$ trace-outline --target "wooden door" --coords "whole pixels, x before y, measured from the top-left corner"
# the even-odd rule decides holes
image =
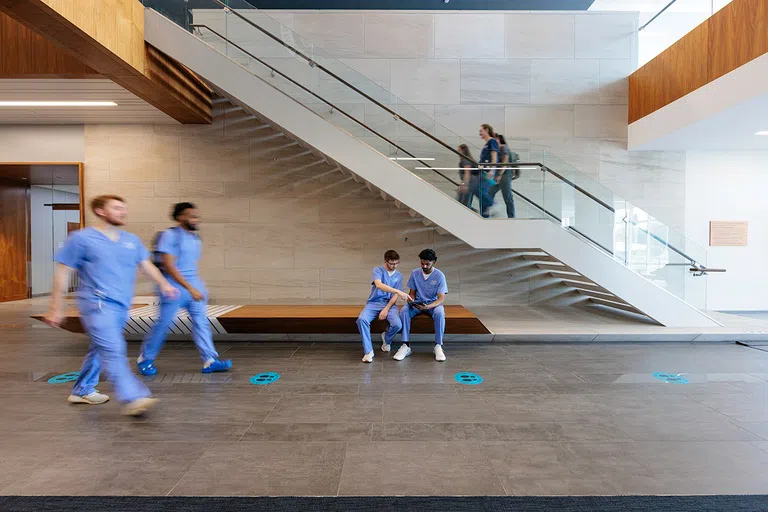
[[[28,224],[27,213],[27,187],[22,181],[0,178],[0,302],[15,300],[21,300],[27,298],[27,256],[28,252],[27,231]]]

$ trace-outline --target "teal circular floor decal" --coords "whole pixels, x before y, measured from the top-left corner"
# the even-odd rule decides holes
[[[264,372],[254,375],[250,380],[250,384],[261,385],[267,385],[277,381],[280,377],[279,373],[269,372]]]
[[[455,374],[454,378],[458,382],[462,384],[469,385],[475,385],[482,384],[483,380],[481,376],[477,374],[468,372],[462,372]]]
[[[76,371],[77,372],[70,372],[57,375],[48,379],[47,384],[61,384],[65,383],[74,382],[79,378],[80,372]]]
[[[656,372],[652,374],[654,378],[661,380],[666,383],[681,384],[688,384],[689,382],[688,380],[680,375],[660,372]]]

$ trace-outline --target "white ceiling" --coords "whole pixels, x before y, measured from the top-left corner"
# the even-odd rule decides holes
[[[768,130],[768,93],[740,104],[702,120],[689,125],[675,132],[665,135],[638,149],[669,150],[753,150],[768,151],[768,136],[756,136],[755,132]]]
[[[0,124],[177,124],[175,120],[108,79],[0,79],[0,101],[73,100],[112,101],[117,103],[118,107],[70,107],[40,108],[0,107]]]

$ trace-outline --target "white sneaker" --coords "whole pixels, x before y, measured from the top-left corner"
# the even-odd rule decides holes
[[[404,344],[403,344],[396,353],[393,357],[393,359],[397,361],[401,361],[412,354],[412,351],[410,347]]]
[[[94,391],[88,394],[83,396],[71,394],[68,398],[68,402],[74,404],[84,404],[95,405],[104,403],[110,400],[110,398],[108,395],[99,393],[98,390],[94,390]]]
[[[381,335],[382,342],[381,349],[384,352],[390,352],[391,346],[390,344],[387,344],[386,339],[386,334],[384,331]]]
[[[127,403],[123,408],[122,413],[129,416],[141,416],[156,405],[158,401],[157,399],[149,397],[145,398],[140,398],[131,402]]]
[[[442,347],[441,345],[435,345],[433,352],[435,356],[435,360],[439,362],[443,362],[446,361],[446,357]]]
[[[363,356],[362,361],[365,363],[372,363],[374,356],[374,352],[372,351],[368,353],[367,353]]]

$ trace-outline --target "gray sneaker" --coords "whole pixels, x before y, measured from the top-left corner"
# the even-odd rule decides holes
[[[141,416],[151,409],[157,404],[158,400],[154,398],[148,397],[146,398],[140,398],[124,405],[122,412],[124,415],[133,416]]]
[[[393,357],[393,359],[397,361],[401,361],[412,354],[412,351],[410,347],[405,344],[401,346],[397,352]]]

